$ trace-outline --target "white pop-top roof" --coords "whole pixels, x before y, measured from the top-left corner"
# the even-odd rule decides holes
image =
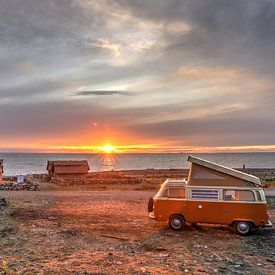
[[[261,185],[261,182],[259,178],[257,177],[243,172],[230,168],[224,166],[208,161],[196,157],[190,156],[188,156],[188,161],[216,171],[247,181],[253,183],[257,185]]]

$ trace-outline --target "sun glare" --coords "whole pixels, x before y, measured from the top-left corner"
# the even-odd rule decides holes
[[[107,144],[109,145],[104,145],[102,148],[102,150],[103,152],[108,154],[113,153],[115,149],[114,146]]]

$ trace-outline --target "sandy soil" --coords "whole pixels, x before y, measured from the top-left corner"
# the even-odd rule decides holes
[[[272,274],[275,264],[275,229],[260,230],[249,237],[240,237],[228,228],[221,226],[202,226],[195,228],[188,226],[181,232],[175,232],[169,229],[166,224],[150,220],[147,215],[147,200],[155,192],[149,191],[111,191],[42,191],[38,192],[18,191],[2,191],[0,195],[7,197],[10,203],[9,207],[4,210],[0,211],[0,267],[3,260],[8,261],[11,274],[129,274],[180,274],[184,273],[195,274],[217,273],[232,274]],[[275,209],[269,209],[271,219],[275,224]]]

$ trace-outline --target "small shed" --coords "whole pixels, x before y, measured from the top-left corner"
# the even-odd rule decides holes
[[[191,166],[189,172],[188,180],[188,184],[192,186],[234,186],[238,187],[253,186],[260,186],[261,182],[259,178],[255,176],[233,169],[224,166],[192,156],[188,156],[188,161],[191,162]]]
[[[0,159],[0,184],[2,181],[2,176],[4,172],[3,169],[4,171],[3,166],[3,159]]]
[[[87,160],[81,160],[79,161],[48,161],[47,168],[50,178],[55,177],[73,177],[86,176],[88,173],[90,168],[88,163]]]

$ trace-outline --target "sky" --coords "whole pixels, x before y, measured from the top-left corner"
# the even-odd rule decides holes
[[[275,151],[275,0],[99,0],[0,0],[0,152],[94,152],[108,144],[120,152],[176,152]]]

